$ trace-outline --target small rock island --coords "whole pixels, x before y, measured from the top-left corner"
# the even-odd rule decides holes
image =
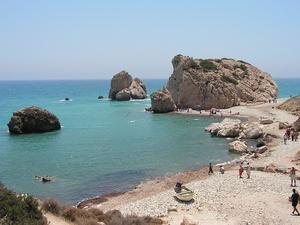
[[[239,105],[243,103],[268,102],[277,98],[278,92],[277,85],[270,75],[262,71],[250,64],[244,61],[224,58],[220,59],[195,59],[189,56],[177,55],[172,59],[173,73],[169,79],[166,87],[176,106],[174,108],[184,108],[201,109],[205,110],[213,108],[227,108]],[[158,103],[157,99],[152,99],[153,110]],[[158,95],[154,91],[153,96]],[[168,112],[168,109],[163,112]]]
[[[48,111],[44,109],[34,106],[30,107],[21,109],[16,112],[14,112],[12,117],[7,125],[11,134],[19,134],[36,133],[51,132],[49,131],[59,130],[61,127],[59,120],[55,115]]]
[[[147,92],[146,87],[143,82],[139,79],[138,78],[134,78],[126,71],[122,71],[113,76],[113,77],[111,81],[111,87],[109,93],[109,98],[113,100],[122,101],[128,101],[131,99],[145,99],[147,96]]]

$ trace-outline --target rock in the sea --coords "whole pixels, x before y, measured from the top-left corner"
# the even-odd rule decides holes
[[[238,137],[240,132],[241,125],[241,121],[238,119],[233,119],[225,118],[222,122],[218,123],[214,123],[208,126],[205,130],[206,131],[210,132],[212,135],[222,137]]]
[[[245,143],[245,142],[240,141],[236,140],[238,141],[234,141],[228,144],[229,150],[229,151],[234,153],[243,154],[247,152],[248,150],[248,148],[246,144]]]
[[[200,59],[194,59],[187,56],[177,55],[172,59],[173,69],[173,73],[169,79],[167,86],[167,88],[170,92],[174,101],[178,108],[192,108],[199,107],[203,109],[218,108],[227,108],[238,105],[242,102],[265,102],[277,98],[278,90],[275,82],[270,75],[258,69],[250,64],[240,60],[237,61],[232,59],[208,59],[204,60]]]
[[[267,125],[268,124],[272,124],[273,123],[273,119],[269,118],[265,118],[264,117],[260,118],[259,122],[261,123],[259,124]]]
[[[121,101],[130,100],[130,98],[135,99],[145,99],[147,96],[146,86],[144,84],[141,80],[137,78],[133,79],[132,76],[125,71],[122,71],[115,75],[114,75],[111,81],[111,86],[109,94],[109,98],[113,100],[119,100]],[[129,92],[129,99],[128,96],[128,90]]]
[[[239,137],[239,138],[244,139],[255,139],[259,138],[263,135],[263,131],[259,124],[257,123],[245,123],[241,125],[241,131]]]
[[[115,99],[115,100],[122,101],[126,101],[130,100],[130,90],[128,88],[124,88],[126,89],[123,89],[116,94]]]
[[[151,107],[154,113],[166,113],[171,112],[176,110],[176,106],[169,91],[164,87],[164,88],[159,91],[156,91],[151,94]]]
[[[284,102],[276,108],[290,112],[295,115],[299,115],[300,117],[300,96],[297,96],[293,97]]]
[[[55,115],[48,111],[44,109],[37,107],[33,106],[31,107],[25,108],[13,113],[13,115],[10,120],[8,124],[9,132],[13,134],[38,133],[47,132],[57,130],[61,128],[61,126],[59,120]]]
[[[148,96],[147,95],[146,87],[140,79],[136,78],[135,78],[131,84],[129,88],[130,91],[130,95],[132,99],[144,99]]]

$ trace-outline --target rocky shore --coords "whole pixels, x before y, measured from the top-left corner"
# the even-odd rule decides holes
[[[106,202],[96,203],[86,207],[95,207],[105,211],[113,209],[117,209],[126,214],[146,215],[157,216],[163,219],[166,224],[179,225],[183,221],[187,224],[299,224],[299,218],[290,216],[291,207],[288,198],[291,194],[290,179],[287,173],[289,167],[294,166],[300,170],[298,162],[296,158],[300,147],[300,142],[293,142],[289,141],[287,145],[283,144],[282,138],[284,131],[279,129],[279,123],[284,121],[291,124],[297,120],[297,116],[288,113],[276,108],[281,102],[276,103],[253,104],[234,107],[222,110],[222,115],[218,114],[213,116],[226,117],[247,118],[248,122],[260,124],[262,131],[270,136],[272,141],[267,144],[268,149],[260,154],[255,158],[248,157],[247,154],[231,162],[224,163],[226,171],[224,175],[217,172],[213,175],[207,176],[207,167],[197,171],[192,171],[183,173],[179,173],[171,177],[166,177],[146,182],[135,189],[121,195],[109,198]],[[177,202],[174,198],[173,186],[178,181],[183,182],[196,193],[194,201],[188,204]],[[242,179],[238,178],[238,165],[240,161],[245,161],[250,162],[252,169],[251,179]],[[203,116],[209,116],[209,112],[202,112],[200,115],[199,111],[190,110],[188,111],[175,112],[186,115]],[[260,122],[264,118],[272,119],[272,123],[262,124]],[[217,171],[218,167],[213,167]],[[299,180],[299,173],[297,174]]]

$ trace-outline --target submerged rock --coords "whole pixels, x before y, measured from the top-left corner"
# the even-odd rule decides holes
[[[180,108],[190,108],[201,107],[201,109],[222,108],[227,108],[238,105],[242,102],[265,102],[277,98],[278,89],[276,84],[270,75],[243,61],[230,59],[194,59],[187,56],[177,55],[172,59],[173,69],[173,73],[169,79],[167,86],[167,88],[170,92],[175,103]]]
[[[166,113],[171,112],[176,110],[176,106],[169,91],[165,88],[164,88],[159,91],[152,93],[151,98],[151,108],[154,113]]]
[[[13,113],[13,115],[10,120],[8,124],[9,132],[13,134],[38,133],[47,132],[57,130],[61,128],[60,122],[56,116],[50,112],[44,109],[34,106],[31,107],[25,108]]]
[[[141,80],[137,78],[133,79],[132,76],[125,71],[122,71],[115,75],[114,75],[111,81],[111,87],[109,92],[109,96],[112,100],[127,101],[125,100],[136,99],[145,99],[147,96],[146,86],[144,84]],[[129,93],[129,98],[128,96]]]

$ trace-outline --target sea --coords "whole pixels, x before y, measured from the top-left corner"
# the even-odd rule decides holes
[[[83,199],[115,192],[122,192],[130,190],[141,182],[157,177],[200,168],[206,166],[209,162],[216,163],[231,160],[238,156],[228,152],[227,148],[228,140],[221,138],[212,138],[209,134],[204,132],[205,127],[218,119],[179,115],[151,114],[143,110],[151,105],[150,94],[165,85],[168,80],[143,80],[147,87],[149,96],[144,100],[134,100],[126,102],[119,102],[111,101],[107,98],[110,86],[110,80],[61,80],[59,81],[0,81],[0,181],[9,188],[19,193],[28,193],[40,198],[54,198],[64,203],[74,204]],[[63,128],[58,131],[39,134],[9,135],[7,125],[13,112],[32,105],[43,107],[52,112],[59,118]],[[280,97],[284,98],[300,94],[300,79],[277,79]],[[44,183],[37,181],[34,176],[54,176],[54,182]],[[99,100],[100,95],[105,97]],[[69,97],[69,101],[64,100]]]

